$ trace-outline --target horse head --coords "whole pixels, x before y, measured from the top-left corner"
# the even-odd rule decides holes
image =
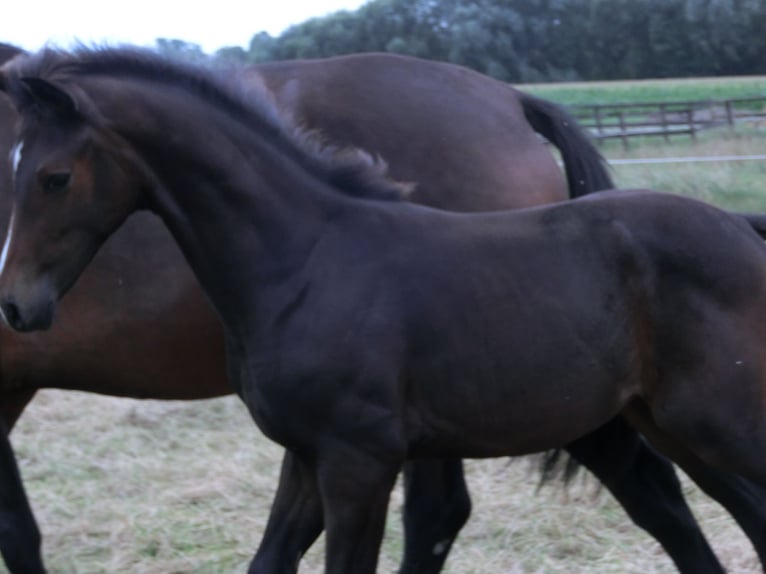
[[[139,169],[127,159],[126,146],[115,145],[114,136],[98,118],[92,104],[82,91],[68,88],[65,81],[47,77],[45,62],[27,65],[28,58],[21,57],[4,66],[0,78],[0,88],[9,96],[21,119],[10,158],[13,193],[11,217],[0,259],[0,309],[7,323],[16,330],[25,331],[49,328],[57,300],[71,287],[106,239],[135,209],[139,189],[143,184]]]

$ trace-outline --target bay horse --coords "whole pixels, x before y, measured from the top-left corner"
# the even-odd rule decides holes
[[[626,470],[631,466],[638,463],[634,461],[642,460],[643,469],[651,468],[654,473],[646,473],[652,476],[646,477],[636,477],[635,485],[631,484],[629,488],[625,488],[621,501],[625,504],[626,500],[630,502],[635,497],[637,502],[633,514],[635,516],[640,516],[641,512],[638,506],[638,501],[635,490],[643,485],[642,480],[647,480],[654,481],[660,475],[664,476],[663,480],[667,480],[667,483],[661,483],[665,491],[670,491],[669,500],[674,504],[677,502],[672,499],[676,494],[673,489],[678,490],[677,483],[673,483],[674,479],[671,474],[667,474],[668,470],[652,452],[648,449],[639,440],[636,443],[630,442],[632,451],[626,454],[630,455],[627,459],[623,452],[617,460],[607,461],[600,458],[607,459],[602,455],[607,452],[607,448],[611,448],[610,441],[620,441],[619,437],[625,434],[626,440],[631,441],[636,440],[636,435],[628,429],[622,430],[624,424],[620,424],[618,419],[609,424],[612,429],[618,431],[606,436],[606,433],[602,433],[602,438],[598,440],[598,433],[593,433],[592,437],[589,441],[585,440],[577,441],[570,446],[570,450],[577,456],[577,444],[588,445],[581,448],[587,453],[581,456],[588,461],[588,455],[595,459],[593,462],[605,474],[609,471],[617,470],[622,471]],[[94,390],[102,392],[107,392],[119,394],[147,396],[153,396],[148,393],[158,393],[167,398],[176,398],[175,392],[182,396],[179,398],[190,398],[196,395],[193,393],[199,393],[199,396],[212,396],[215,394],[220,394],[229,391],[221,385],[217,386],[215,382],[221,380],[220,374],[216,377],[208,369],[200,373],[204,375],[210,374],[213,382],[203,383],[199,386],[193,383],[200,378],[199,371],[192,372],[194,369],[194,364],[189,367],[189,378],[187,386],[180,386],[176,388],[169,387],[149,390],[131,386],[132,383],[128,375],[122,377],[122,380],[119,379],[111,384],[115,385],[124,384],[123,390],[119,391],[115,391],[115,387],[107,387],[95,385],[87,390]],[[693,525],[693,519],[688,515],[688,511],[682,501],[683,500],[679,500],[677,504],[685,515],[682,516],[682,520],[676,519],[675,522],[684,527],[674,532],[669,536],[666,535],[665,538],[674,538],[679,541],[686,541],[690,540],[694,544],[687,545],[683,552],[679,552],[678,555],[690,557],[696,560],[697,568],[687,570],[696,572],[703,571],[720,571],[720,565],[716,567],[717,563],[715,559],[701,536]],[[140,291],[144,281],[158,283],[157,279],[151,277],[152,274],[147,271],[143,277],[139,274],[134,277],[125,274],[125,269],[117,267],[116,273],[113,268],[111,277],[107,276],[106,281],[102,280],[100,284],[94,280],[95,286],[91,291],[102,293],[108,291],[107,287],[110,283],[115,284],[112,280],[118,278],[126,277],[130,280],[124,291],[125,300],[120,299],[121,309],[125,309],[130,308],[130,305],[137,306],[136,297],[142,300],[145,304],[153,300],[156,295],[147,289],[143,294]],[[283,73],[272,73],[270,83],[268,70],[263,73],[267,84],[272,83],[274,93],[281,95],[284,100],[289,102],[290,98],[294,99],[291,103],[294,109],[301,108],[297,103],[295,94],[300,92],[301,87],[300,74],[293,69],[290,74],[297,74],[297,80],[295,76],[291,79],[284,79],[289,78],[289,74]],[[189,289],[181,289],[167,299],[163,299],[165,307],[160,308],[164,311],[160,316],[160,321],[155,318],[152,320],[157,324],[165,327],[178,325],[180,318],[168,312],[173,304],[178,304],[178,300],[183,301],[182,309],[184,304],[189,308],[194,309],[194,306],[189,304],[189,299],[194,303],[199,303],[193,296],[195,290],[190,286]],[[143,235],[139,234],[135,234],[131,239],[133,241],[139,240],[145,242],[140,245],[148,248],[146,252],[153,253],[155,248],[155,244],[161,244],[164,240],[167,244],[166,238],[162,237],[160,229],[155,225],[160,235],[155,235],[152,233],[144,234],[144,229],[152,229],[152,225],[151,221],[147,219],[141,226]],[[207,342],[215,338],[215,327],[211,328],[206,321],[207,315],[203,312],[200,320],[198,312],[196,318],[194,314],[186,315],[187,319],[194,322],[185,324],[187,334],[194,330],[188,327],[203,327],[200,332],[207,338]],[[193,340],[180,341],[176,339],[177,333],[173,334],[174,340],[168,340],[169,335],[166,329],[155,334],[154,336],[158,337],[160,342],[164,345],[163,350],[166,352],[167,348],[176,349],[182,349],[191,348],[189,345],[194,342]],[[438,183],[448,190],[460,188],[457,184],[460,180],[460,174],[455,172],[456,166],[445,166],[450,168],[450,170],[446,170],[449,177],[444,181]],[[79,382],[81,377],[87,379],[86,374],[92,375],[93,373],[78,371],[76,370],[70,375],[71,383],[57,384],[54,386],[68,386],[71,388],[79,388],[74,385],[83,385],[83,383]],[[74,311],[80,308],[86,309],[87,305],[84,303],[85,297],[80,300],[81,307],[72,302],[76,293],[80,292],[84,294],[88,293],[82,285],[78,289],[74,289],[66,301]],[[451,200],[455,205],[451,207],[459,209],[468,209],[459,203],[463,201],[467,204],[471,202],[465,201],[465,192],[463,192],[464,195],[462,199],[446,199],[450,197],[461,197],[458,195],[450,196],[445,193],[444,203],[448,205]],[[524,110],[529,117],[537,118],[539,122],[541,118],[545,119],[544,115],[535,116],[534,112],[530,112],[528,108],[534,109],[534,104],[542,105],[542,102],[537,102],[533,99],[529,99],[526,103]],[[143,324],[140,319],[132,319],[133,323],[129,326],[137,331],[140,331],[139,327],[142,327],[148,331],[150,322],[143,316]],[[412,492],[418,494],[426,492],[430,489],[419,489],[417,486],[419,480],[410,480],[408,486],[408,494]],[[312,97],[306,107],[320,110],[316,115],[317,121],[321,124],[321,118],[326,117],[321,114],[321,109],[316,105],[317,99]],[[352,61],[358,64],[359,69],[369,69],[370,62],[364,63],[364,57],[357,57],[356,59],[352,58]],[[484,207],[479,200],[476,205],[482,208],[498,207],[498,203],[503,200],[496,197],[494,200],[488,200],[488,205]],[[73,324],[77,324],[82,328],[88,328],[82,318],[74,318],[78,315],[73,311],[74,317],[68,320]],[[429,201],[425,191],[431,189],[429,186],[421,186],[418,188],[421,195],[420,200],[424,202]],[[585,175],[580,179],[571,177],[572,170],[570,168],[570,180],[575,182],[574,187],[575,191],[584,184],[578,183],[581,181],[585,182]],[[299,70],[301,65],[305,65],[307,69],[317,69],[315,63],[307,63],[305,64],[286,64],[287,69],[291,66],[298,66]],[[453,72],[461,75],[464,82],[467,79],[472,79],[470,73],[461,69],[456,69],[458,72]],[[429,542],[427,545],[420,545],[421,551],[423,548],[427,549],[426,555],[431,554],[430,549],[435,548],[434,544]],[[109,243],[105,252],[98,257],[96,263],[98,264],[100,260],[107,260],[109,249]],[[147,381],[151,381],[152,386],[158,383],[162,383],[161,377],[157,378],[148,377]],[[436,558],[439,562],[437,569],[432,571],[437,571],[443,561],[446,551],[441,555],[437,554]],[[529,140],[519,140],[527,142],[527,146],[532,150],[539,150],[540,148],[536,146]],[[639,503],[641,504],[651,506],[655,501],[649,496],[648,499]],[[437,66],[433,64],[424,64],[417,61],[412,61],[415,62],[407,65],[417,66]],[[80,344],[86,344],[92,346],[95,342],[89,341],[85,337],[81,337]],[[526,199],[532,203],[545,200],[545,196],[541,195],[532,200]],[[68,304],[62,305],[62,311],[60,319],[67,322],[64,311]],[[218,389],[211,394],[207,394],[199,389],[209,388]],[[399,165],[399,161],[394,154],[395,161],[391,162],[392,171],[396,165]],[[456,489],[465,488],[462,484],[462,477],[460,474],[459,478],[460,482],[455,487]],[[620,492],[620,485],[614,484],[614,486],[610,486],[613,490],[617,490],[618,497]],[[408,550],[414,548],[418,548],[418,545],[411,545],[409,538],[407,546]],[[136,309],[140,312],[136,315],[140,318],[142,314],[146,315],[146,310]],[[62,381],[67,381],[66,371],[61,372]],[[673,556],[680,568],[684,562]],[[504,87],[504,95],[512,94],[507,87]],[[567,162],[567,155],[565,152],[563,156],[567,165],[570,166],[572,162]],[[685,539],[683,533],[687,531],[692,535]],[[416,70],[421,74],[417,77],[423,77],[424,69]],[[438,193],[438,185],[433,185],[434,193]],[[447,472],[444,476],[455,476],[454,472]],[[134,244],[130,247],[135,251],[140,248]],[[307,85],[316,86],[316,82],[306,82]],[[377,146],[367,144],[369,148],[375,150]],[[110,321],[115,322],[116,318],[114,315],[109,318]],[[700,564],[707,565],[708,569],[706,570],[700,567]],[[334,65],[336,65],[344,59],[336,59]],[[346,108],[346,115],[352,113],[352,110]],[[286,467],[296,462],[286,461]],[[640,451],[640,456],[636,456],[633,450]],[[432,469],[429,467],[428,476],[432,476]],[[613,484],[619,482],[612,477],[611,481]],[[486,97],[490,96],[492,92],[484,92]],[[687,522],[686,515],[689,516],[690,522],[687,527]],[[729,483],[736,484],[736,479],[732,479]],[[88,273],[83,278],[87,284]],[[404,150],[399,150],[399,157],[401,157]],[[521,202],[525,201],[523,198],[519,200],[508,200],[511,201],[517,201]],[[431,202],[437,204],[440,200],[436,199]],[[716,477],[715,473],[710,475],[710,471],[705,471],[711,476]],[[527,152],[533,155],[526,156],[530,158],[534,156],[533,152]],[[623,466],[626,460],[630,464],[627,466]],[[180,285],[185,286],[185,282],[181,280]],[[36,351],[43,351],[41,345]],[[680,499],[680,492],[679,490],[676,498]],[[652,523],[652,519],[646,519],[646,522]],[[664,528],[668,530],[668,523],[666,522]],[[554,173],[546,169],[544,173]],[[518,184],[520,189],[524,189],[522,184]],[[414,472],[412,476],[422,476]],[[404,556],[408,556],[412,553],[408,551]],[[562,186],[558,186],[559,192],[561,193]],[[176,380],[182,381],[184,377],[180,377]],[[628,472],[629,478],[633,478],[632,474]],[[495,201],[495,205],[490,205],[491,201]],[[448,537],[448,542],[451,543],[452,538]],[[305,76],[310,78],[310,74],[306,73]],[[293,552],[298,552],[298,549],[292,549]],[[336,141],[344,141],[342,137]],[[163,320],[167,323],[165,325],[161,324]],[[135,236],[141,235],[142,240]],[[192,352],[189,356],[196,357]],[[460,471],[459,466],[453,467]],[[524,105],[524,100],[522,95],[522,105]],[[437,148],[431,148],[434,153]],[[406,170],[403,170],[399,173],[406,173]],[[529,197],[535,197],[531,192]],[[514,207],[518,205],[510,205],[507,207]],[[188,290],[193,295],[187,295]],[[218,349],[214,347],[213,354]],[[412,536],[419,534],[415,531]],[[405,62],[409,62],[409,59],[404,59]],[[371,117],[376,115],[370,112]],[[151,269],[152,272],[156,272],[156,269]],[[552,199],[556,197],[549,197],[546,199]],[[391,60],[384,63],[390,64]],[[156,344],[158,339],[153,339]],[[407,516],[411,517],[408,510]],[[405,566],[402,571],[407,571]],[[387,57],[379,57],[385,60]],[[449,71],[452,68],[444,68]],[[333,118],[329,114],[327,118]],[[365,125],[363,122],[357,125]],[[418,181],[416,177],[411,179]],[[467,193],[473,193],[473,189]],[[476,193],[480,193],[480,190],[476,190]],[[209,364],[215,364],[214,360]],[[686,463],[690,466],[694,463]],[[662,532],[662,529],[658,529],[658,532]],[[405,558],[405,564],[407,564],[407,558]],[[537,128],[544,133],[543,129]],[[374,129],[373,131],[367,133],[375,133]],[[391,159],[390,153],[387,157]],[[135,289],[139,291],[130,292]],[[413,140],[406,140],[411,143]],[[27,155],[27,151],[22,157]],[[494,195],[498,195],[495,190]],[[89,305],[93,305],[91,300]],[[607,481],[607,486],[611,485]],[[450,536],[455,536],[453,532]],[[208,387],[203,386],[207,383]],[[734,492],[738,491],[735,487]],[[573,129],[572,125],[569,131]],[[402,166],[405,162],[402,160]],[[594,173],[597,171],[594,167]],[[692,562],[686,562],[687,565]],[[542,191],[537,193],[543,194]],[[133,224],[132,220],[129,225]],[[142,295],[146,296],[141,299]],[[666,509],[665,513],[669,514]],[[332,125],[331,121],[328,125]],[[483,130],[485,126],[481,126]],[[545,186],[541,186],[542,190]],[[93,315],[92,311],[89,315]],[[157,373],[149,373],[153,375]],[[630,505],[626,505],[630,509]],[[664,510],[663,506],[660,510]],[[565,134],[568,131],[564,130]],[[120,252],[117,249],[116,253]],[[624,478],[620,477],[621,481]],[[424,521],[421,518],[421,523]],[[459,528],[459,523],[456,528]],[[280,535],[277,532],[277,537]],[[282,492],[284,488],[279,491]],[[156,263],[155,261],[150,263]],[[631,481],[625,481],[626,483]],[[413,520],[417,520],[415,517]],[[436,540],[439,541],[438,537]]]
[[[428,204],[463,210],[511,208],[567,198],[567,188],[551,156],[530,128],[530,124],[559,148],[574,195],[612,185],[600,157],[576,124],[554,106],[468,70],[417,59],[382,55],[360,55],[323,60],[266,64],[235,72],[255,84],[266,84],[278,103],[303,123],[342,145],[361,145],[388,158],[390,168],[404,179],[419,180],[413,199]],[[225,380],[221,331],[170,236],[153,215],[138,214],[108,242],[60,308],[58,324],[48,332],[20,335],[1,329],[0,425],[0,551],[11,573],[44,572],[39,533],[20,478],[8,434],[38,388],[55,387],[139,398],[195,400],[233,392]],[[676,562],[695,572],[715,559],[684,502],[671,469],[616,421],[614,427],[568,448],[575,457],[594,471],[627,507],[636,521],[661,538]],[[442,462],[422,461],[406,465],[405,548],[402,572],[439,572],[455,536],[470,512],[470,503],[459,460]],[[0,152],[6,158],[11,148],[15,111],[0,97]],[[11,198],[9,164],[0,161],[0,222],[8,219]],[[647,480],[625,481],[618,476],[640,462]],[[0,44],[0,63],[22,53],[18,48]],[[432,105],[430,101],[437,87],[448,88],[452,96]],[[635,455],[610,446],[618,442],[635,443]],[[490,153],[485,138],[502,148],[499,154]],[[398,137],[408,140],[409,150],[396,145]],[[476,188],[469,198],[460,183]],[[419,78],[417,85],[401,89],[413,77]],[[429,174],[418,176],[418,167],[425,167]],[[470,165],[459,160],[470,156]],[[453,165],[444,170],[444,159]],[[430,137],[421,131],[428,125]],[[439,544],[442,552],[431,552]]]

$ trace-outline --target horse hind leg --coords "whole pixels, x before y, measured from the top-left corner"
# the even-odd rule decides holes
[[[635,430],[621,417],[617,417],[605,425],[565,447],[572,457],[591,471],[615,497],[635,523],[654,537],[663,547],[681,573],[690,574],[712,573],[721,574],[725,571],[710,547],[684,498],[680,483],[670,462],[652,449]]]
[[[644,433],[644,428],[668,436],[687,449],[707,465],[744,476],[766,487],[766,398],[764,391],[766,384],[757,365],[749,365],[746,359],[726,361],[718,361],[714,358],[705,362],[703,367],[677,377],[668,373],[656,384],[657,390],[649,398],[634,401],[625,412],[631,422]],[[738,354],[730,353],[729,356],[756,357],[757,355],[745,351]],[[717,356],[726,355],[720,351]]]
[[[668,453],[683,469],[687,474],[703,491],[720,504],[730,513],[752,543],[765,572],[766,570],[766,488],[738,475],[715,469],[705,464],[691,453],[675,450],[669,444]]]
[[[736,474],[711,467],[688,448],[657,426],[653,420],[649,409],[643,404],[636,404],[631,406],[628,418],[655,447],[681,467],[687,474],[703,491],[720,504],[730,513],[750,540],[758,556],[762,566],[766,572],[766,487]]]
[[[763,324],[766,319],[766,297],[756,288],[740,288],[739,292],[730,294],[731,300],[724,306],[704,291],[693,296],[679,286],[674,299],[676,309],[662,308],[655,312],[658,318],[653,325],[653,349],[651,366],[645,365],[640,394],[623,411],[634,426],[643,432],[643,427],[663,434],[687,449],[707,465],[744,476],[766,487],[766,362],[763,358]]]

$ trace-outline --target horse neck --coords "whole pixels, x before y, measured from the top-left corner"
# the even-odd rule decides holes
[[[228,329],[239,334],[256,320],[258,291],[287,280],[300,267],[330,219],[348,201],[302,167],[291,145],[258,133],[217,114],[204,110],[180,113],[177,109],[152,110],[153,116],[162,118],[161,130],[136,130],[136,121],[116,128],[128,140],[159,183],[150,190],[149,205],[164,220]]]

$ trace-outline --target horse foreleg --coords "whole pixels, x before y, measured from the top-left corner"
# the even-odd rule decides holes
[[[27,390],[9,393],[3,393],[0,396],[0,416],[7,430],[6,434],[10,433],[26,407],[36,394],[36,389]]]
[[[660,543],[682,573],[724,573],[723,568],[709,545],[684,499],[680,484],[672,464],[649,447],[639,434],[621,417],[617,417],[597,430],[568,445],[566,449],[572,457],[591,471],[615,497],[635,523],[649,533]]]
[[[326,574],[375,574],[385,526],[386,515],[390,494],[403,461],[403,457],[374,456],[350,445],[339,446],[331,452],[319,457],[320,463],[317,469],[324,511],[326,535]]]
[[[8,436],[11,428],[22,411],[34,394],[34,391],[15,397],[6,403],[3,396],[3,417],[0,426],[0,552],[9,571],[13,574],[40,574],[45,572],[41,551],[41,536],[26,495],[17,464]]]
[[[465,483],[462,460],[457,459],[452,460],[420,460],[407,463],[404,468],[405,500],[404,520],[405,538],[405,549],[400,574],[435,574],[441,571],[450,549],[458,533],[469,517],[471,508],[470,497]]]
[[[278,572],[288,574],[297,573],[299,560],[323,530],[322,506],[314,470],[295,455],[286,450],[283,460],[278,488],[262,541],[249,569],[249,574]]]

